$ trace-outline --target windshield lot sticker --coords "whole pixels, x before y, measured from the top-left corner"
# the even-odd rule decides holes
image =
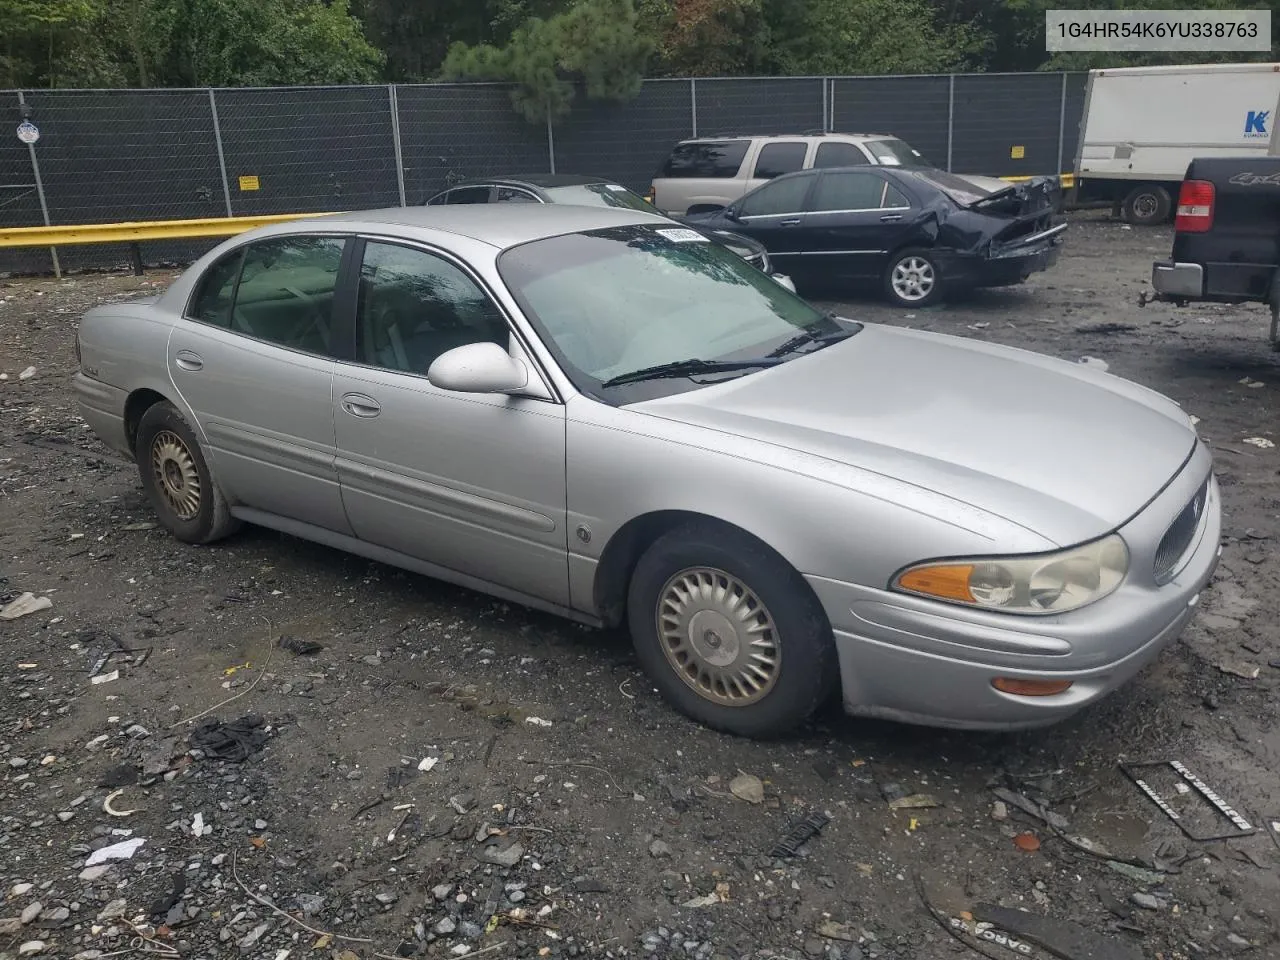
[[[607,184],[605,187],[607,190],[615,192],[627,192],[627,188],[623,186],[615,184]]]
[[[709,242],[707,238],[693,230],[681,229],[659,229],[655,232],[673,242]]]

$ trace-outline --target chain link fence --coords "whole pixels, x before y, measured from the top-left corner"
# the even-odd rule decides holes
[[[1085,73],[1035,73],[886,77],[651,80],[626,104],[600,104],[579,98],[568,118],[555,124],[531,124],[513,110],[508,87],[498,84],[441,84],[263,89],[3,91],[15,123],[26,117],[40,129],[32,145],[0,135],[0,225],[9,227],[281,214],[421,204],[438,190],[467,177],[542,172],[600,174],[643,192],[675,142],[691,136],[818,131],[885,133],[903,137],[937,165],[960,172],[1004,176],[1062,173],[1073,166],[1084,98]],[[112,268],[128,263],[129,251],[121,245],[63,247],[57,252],[65,269]],[[146,256],[151,263],[185,263],[210,247],[213,240],[148,243]],[[0,272],[48,271],[54,254],[47,250],[2,250]]]

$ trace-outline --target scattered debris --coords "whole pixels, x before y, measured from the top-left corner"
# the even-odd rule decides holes
[[[428,772],[434,768],[439,761],[439,757],[426,757],[419,762],[416,769],[420,772]]]
[[[279,647],[284,650],[297,656],[309,656],[317,654],[324,649],[323,645],[317,642],[291,636],[281,636],[278,641]]]
[[[1069,822],[1065,817],[1048,810],[1021,794],[1004,788],[995,788],[993,792],[997,798],[1057,830],[1065,830],[1069,828]]]
[[[1073,922],[984,903],[976,906],[973,911],[975,918],[992,923],[1001,929],[1039,946],[1061,960],[1143,960],[1143,952],[1136,946],[1125,941],[1101,936]]]
[[[1136,866],[1122,861],[1112,860],[1106,860],[1107,866],[1117,873],[1135,882],[1147,885],[1152,885],[1163,883],[1166,876],[1160,872]]]
[[[1242,442],[1260,449],[1270,449],[1275,447],[1275,443],[1268,439],[1260,437],[1245,438]]]
[[[1200,842],[1228,839],[1252,835],[1257,831],[1248,821],[1178,760],[1120,764],[1122,770],[1170,819],[1174,821],[1189,839]],[[1160,795],[1148,782],[1142,770],[1171,769],[1187,782],[1225,818],[1235,826],[1236,830],[1203,835],[1195,833],[1184,817],[1175,810],[1168,800]]]
[[[823,813],[813,813],[790,829],[771,851],[770,856],[776,858],[790,858],[796,856],[801,846],[814,837],[830,823],[830,817]]]
[[[553,726],[553,722],[536,716],[531,716],[526,718],[526,723],[536,726],[545,728],[549,728]]]
[[[0,620],[13,620],[53,607],[52,601],[46,596],[37,596],[30,592],[26,592],[21,594],[15,599],[0,608]]]
[[[890,808],[895,810],[908,809],[927,809],[936,808],[942,805],[938,799],[929,794],[914,794],[889,801]]]
[[[827,939],[856,943],[861,939],[861,934],[851,925],[828,920],[820,924],[817,929],[818,935]]]
[[[1252,389],[1257,389],[1265,386],[1264,382],[1254,380],[1247,375],[1238,381],[1238,383]]]
[[[1092,357],[1086,356],[1081,358],[1078,362],[1082,365],[1099,370],[1101,372],[1107,372],[1109,369],[1109,365],[1106,361]]]
[[[91,853],[85,863],[85,867],[91,867],[114,860],[130,860],[147,841],[142,838],[131,838],[99,849]]]
[[[19,373],[19,380],[28,380],[35,376],[37,369],[35,366],[28,366]]]
[[[1160,910],[1164,908],[1164,903],[1158,898],[1150,894],[1142,892],[1136,892],[1130,895],[1131,902],[1144,909],[1155,911]]]
[[[1257,679],[1261,671],[1260,666],[1234,661],[1226,661],[1224,662],[1214,662],[1217,669],[1223,673],[1248,680]]]
[[[729,789],[732,794],[739,799],[752,804],[761,804],[764,799],[764,786],[762,781],[756,776],[740,771],[738,775],[729,783]]]
[[[105,798],[103,802],[102,808],[104,812],[113,817],[124,818],[132,815],[138,812],[136,809],[118,810],[113,806],[113,801],[124,793],[124,789],[116,789]]]
[[[721,882],[716,884],[712,893],[686,901],[681,905],[686,908],[704,908],[727,902],[729,898],[729,883]]]
[[[991,815],[992,819],[998,822],[1004,821],[1008,819],[1008,808],[1006,802],[998,800],[992,804]]]
[[[114,670],[109,673],[95,675],[91,677],[90,681],[92,685],[100,685],[118,680],[120,676],[119,670]]]
[[[1034,833],[1028,832],[1024,832],[1014,836],[1014,844],[1021,850],[1025,852],[1034,852],[1039,850],[1041,845],[1039,838]]]
[[[240,763],[264,747],[268,738],[265,729],[265,718],[256,714],[246,714],[237,720],[228,722],[211,719],[204,721],[191,732],[189,739],[192,747],[200,750],[205,755],[222,761]]]

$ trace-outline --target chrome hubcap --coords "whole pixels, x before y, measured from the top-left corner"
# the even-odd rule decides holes
[[[918,301],[926,298],[934,288],[936,279],[932,264],[923,258],[912,256],[903,259],[896,264],[891,275],[891,284],[896,294],[902,299],[908,301]]]
[[[781,652],[773,619],[762,601],[743,582],[716,568],[691,568],[674,575],[660,592],[655,618],[663,650],[669,664],[686,684],[706,700],[725,706],[748,706],[764,698],[775,685],[779,673]]]
[[[181,438],[174,433],[166,430],[158,433],[152,441],[151,450],[151,461],[158,488],[169,507],[180,520],[189,521],[195,518],[199,511],[201,502],[201,488],[198,470],[188,448]]]

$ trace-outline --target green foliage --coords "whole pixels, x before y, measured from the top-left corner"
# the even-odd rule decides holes
[[[574,82],[582,83],[590,99],[625,100],[639,93],[646,65],[656,45],[640,27],[633,0],[579,0],[572,7],[549,18],[531,17],[515,29],[506,45],[455,43],[449,50],[441,69],[443,79],[501,81],[513,83],[512,99],[516,109],[532,123],[561,118],[569,111],[574,95]]]

